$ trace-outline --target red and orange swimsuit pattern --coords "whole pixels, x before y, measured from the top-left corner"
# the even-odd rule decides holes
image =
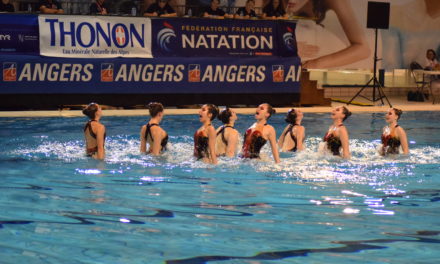
[[[262,147],[266,144],[267,140],[263,138],[262,132],[258,130],[254,130],[253,133],[251,128],[249,128],[246,132],[244,138],[244,142],[242,150],[242,157],[247,158],[251,158],[251,159],[260,157],[260,151]]]

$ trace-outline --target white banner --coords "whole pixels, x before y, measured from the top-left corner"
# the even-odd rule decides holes
[[[40,54],[44,56],[59,57],[88,58],[104,58],[125,57],[152,58],[151,45],[151,20],[148,18],[140,18],[78,16],[39,15],[40,45]]]

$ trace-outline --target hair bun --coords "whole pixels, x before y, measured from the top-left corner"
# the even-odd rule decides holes
[[[398,116],[398,118],[399,120],[403,112],[401,109],[396,108],[392,108],[397,116]]]
[[[218,115],[217,118],[225,124],[228,124],[230,120],[230,118],[232,114],[229,108],[227,106],[226,108],[221,110]]]
[[[212,117],[211,115],[211,121],[213,121],[218,115],[219,114],[219,110],[217,106],[213,104],[206,104],[204,105],[208,107],[208,113],[211,113]]]
[[[95,119],[96,112],[97,112],[99,108],[98,107],[97,103],[91,102],[93,103],[88,104],[83,110],[82,113],[87,116],[91,119]]]
[[[285,121],[286,122],[290,124],[295,124],[296,122],[296,118],[297,116],[295,111],[294,108],[292,108],[287,112],[286,116]]]
[[[164,108],[162,104],[158,102],[150,102],[147,106],[149,110],[149,112],[151,117],[154,117],[159,113],[164,111]]]
[[[219,108],[215,105],[213,105],[213,119],[214,119],[218,116],[219,112]]]
[[[276,113],[276,110],[274,109],[273,108],[269,103],[263,103],[264,106],[265,104],[267,108],[267,112],[269,115],[270,116],[266,119],[269,119],[272,115]]]
[[[344,121],[349,117],[352,115],[352,114],[348,108],[344,106],[342,106],[344,116],[343,121]]]

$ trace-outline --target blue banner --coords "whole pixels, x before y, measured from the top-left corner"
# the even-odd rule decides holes
[[[154,57],[171,57],[175,56],[186,57],[223,57],[227,56],[240,57],[270,56],[297,57],[297,50],[295,36],[296,23],[284,21],[248,20],[236,20],[228,19],[224,20],[210,19],[193,19],[170,18],[166,19],[156,19],[152,20],[152,48]]]
[[[151,31],[149,18],[127,18],[72,16],[40,16],[40,21],[50,21],[47,25],[38,25],[39,17],[35,15],[0,14],[0,54],[33,55],[41,54],[45,56],[68,57],[116,57],[120,56],[133,57],[192,57],[298,57],[295,33],[296,27],[296,22],[290,21],[246,20],[228,19],[224,20],[195,18],[169,18],[165,19],[157,18],[151,20]],[[131,50],[120,55],[116,49],[116,54],[112,53],[112,49],[104,50],[99,49],[100,45],[108,48],[114,41],[117,47],[125,45],[129,42],[133,44],[133,40],[142,41],[141,49],[132,54],[128,54]],[[78,50],[77,46],[82,43],[87,50]],[[141,29],[134,30],[135,25],[142,25]],[[42,28],[44,34],[39,35],[39,27]],[[148,34],[139,34],[146,30]],[[110,24],[115,25],[112,30]],[[152,54],[149,52],[151,44]],[[60,42],[59,46],[56,41]],[[74,27],[78,24],[78,28]]]
[[[39,55],[39,39],[38,16],[32,15],[0,14],[0,54],[14,54]]]
[[[22,93],[43,94],[47,93],[68,94],[91,94],[95,93],[104,94],[146,94],[171,93],[175,94],[196,93],[206,94],[213,93],[299,93],[300,85],[299,85],[301,69],[299,57],[282,58],[276,57],[268,57],[263,60],[257,57],[233,59],[227,58],[177,58],[133,59],[124,58],[112,59],[96,59],[90,60],[42,57],[36,56],[1,56],[0,63],[2,69],[0,73],[0,94],[18,94]]]

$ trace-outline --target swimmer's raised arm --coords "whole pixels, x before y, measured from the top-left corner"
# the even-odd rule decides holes
[[[398,137],[399,137],[401,144],[403,152],[403,154],[409,154],[409,146],[407,137],[406,133],[403,128],[399,126],[399,127],[396,128],[396,132]]]
[[[345,126],[341,126],[339,130],[339,135],[341,142],[342,148],[343,150],[342,157],[346,159],[349,159],[351,155],[350,156],[349,143],[349,139],[348,132]]]
[[[305,135],[305,128],[302,126],[298,126],[297,129],[297,148],[299,151],[304,150],[304,145],[303,143]]]
[[[274,128],[272,126],[268,125],[268,139],[270,143],[272,151],[273,156],[275,163],[279,163],[280,161],[278,148],[276,140],[276,132]]]
[[[210,155],[210,162],[213,164],[217,164],[217,156],[215,150],[216,132],[214,127],[213,126],[209,126],[207,129],[208,139],[208,144]]]
[[[97,148],[97,159],[103,160],[105,157],[104,140],[106,139],[104,138],[105,132],[105,127],[102,125],[100,124],[96,126],[96,130]]]
[[[145,125],[141,127],[140,134],[140,152],[142,153],[146,153],[146,141],[145,137],[146,129],[146,125]]]

